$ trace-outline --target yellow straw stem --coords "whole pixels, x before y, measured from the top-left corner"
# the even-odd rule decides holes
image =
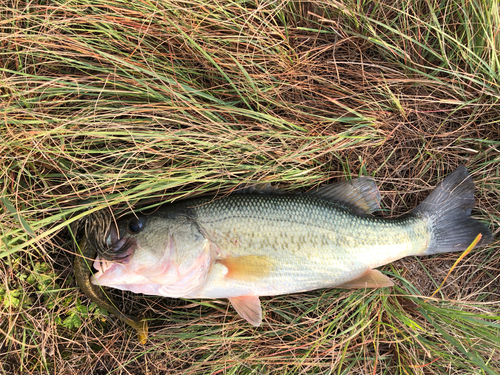
[[[451,273],[461,260],[478,244],[482,237],[482,233],[479,233],[474,240],[462,254],[456,261],[449,271],[447,275],[439,287],[431,296],[432,297],[441,289],[444,284]]]

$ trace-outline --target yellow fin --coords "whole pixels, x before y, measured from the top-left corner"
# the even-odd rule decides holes
[[[259,298],[258,296],[240,296],[236,297],[232,297],[228,298],[231,303],[239,315],[246,320],[253,326],[258,327],[262,322],[262,310]]]
[[[391,279],[377,270],[370,270],[364,274],[360,277],[340,285],[336,286],[336,288],[356,289],[369,288],[373,288],[390,287],[394,285]]]
[[[250,256],[231,257],[217,260],[217,262],[225,266],[228,271],[225,277],[227,278],[243,280],[254,280],[259,279],[268,275],[272,268],[272,264],[267,256],[250,255]]]

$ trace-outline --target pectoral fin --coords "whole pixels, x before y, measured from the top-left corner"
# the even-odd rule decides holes
[[[394,285],[390,278],[383,274],[377,270],[370,270],[364,274],[360,277],[356,279],[337,286],[337,288],[355,289],[370,288],[374,288],[389,287]]]
[[[267,256],[250,255],[252,256],[229,257],[229,258],[218,259],[217,262],[223,265],[227,268],[226,278],[249,281],[260,279],[268,275],[272,268],[272,264]]]
[[[246,320],[253,326],[258,327],[262,322],[262,311],[260,301],[258,296],[240,296],[236,297],[232,297],[228,298],[231,303],[239,315]]]

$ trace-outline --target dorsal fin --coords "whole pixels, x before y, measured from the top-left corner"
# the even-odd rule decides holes
[[[315,195],[324,199],[330,200],[350,208],[358,214],[370,214],[379,209],[380,207],[381,196],[374,180],[368,177],[360,177],[355,179],[338,182],[321,187],[316,191],[307,193]]]
[[[248,185],[249,184],[241,186],[243,187],[239,187],[233,192],[237,193],[244,194],[281,194],[285,193],[276,185],[272,185],[271,183],[256,183],[258,184]]]

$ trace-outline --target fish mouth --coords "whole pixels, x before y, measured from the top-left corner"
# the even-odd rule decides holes
[[[105,245],[103,250],[98,252],[101,257],[109,261],[112,261],[124,264],[128,263],[137,246],[136,243],[136,239],[126,236],[120,238],[116,225],[112,223],[108,231],[106,238]]]

